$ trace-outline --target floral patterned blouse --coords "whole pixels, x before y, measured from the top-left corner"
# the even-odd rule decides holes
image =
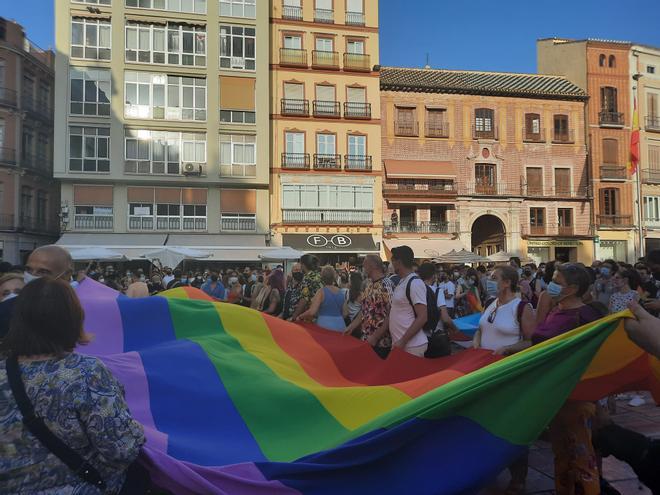
[[[36,415],[42,418],[53,433],[86,459],[97,469],[107,485],[105,493],[118,493],[125,479],[125,469],[136,459],[145,440],[142,426],[132,418],[125,401],[122,386],[98,359],[71,352],[62,358],[19,362],[22,378],[29,398],[34,406]],[[8,383],[5,358],[0,358],[0,459],[0,493],[51,494],[95,495],[100,493],[97,488],[83,481],[37,440],[23,425],[21,416]]]
[[[309,304],[316,293],[320,290],[323,285],[321,279],[319,271],[310,271],[305,274],[302,282],[300,288],[300,299],[304,299],[309,306]]]
[[[389,314],[394,286],[391,280],[388,277],[384,277],[379,280],[373,282],[366,287],[362,301],[362,309],[361,338],[364,342],[375,332]],[[391,348],[392,344],[391,336],[389,330],[380,340],[376,347]]]

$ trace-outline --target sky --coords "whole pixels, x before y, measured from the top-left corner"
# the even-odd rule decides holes
[[[380,56],[382,65],[413,67],[425,66],[428,54],[431,67],[438,68],[516,72],[536,72],[536,39],[545,37],[598,38],[632,41],[660,47],[660,0],[409,0],[380,0]],[[43,48],[53,47],[53,0],[0,0],[0,15],[17,21],[24,25],[31,40]]]

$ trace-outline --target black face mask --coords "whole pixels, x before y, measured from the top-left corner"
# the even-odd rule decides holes
[[[292,275],[293,279],[297,282],[301,282],[302,281],[304,276],[302,272],[294,272]]]

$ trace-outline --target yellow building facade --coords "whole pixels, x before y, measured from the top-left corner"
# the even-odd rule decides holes
[[[319,255],[323,263],[352,262],[363,254],[379,252],[382,235],[382,181],[379,77],[378,2],[371,0],[271,0],[271,110],[271,226],[274,243]]]

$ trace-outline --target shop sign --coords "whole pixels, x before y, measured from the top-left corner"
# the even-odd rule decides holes
[[[530,247],[577,247],[582,245],[582,242],[577,240],[560,240],[529,240],[527,245]]]
[[[309,234],[284,234],[282,242],[286,246],[303,251],[332,252],[338,251],[355,252],[378,252],[378,248],[375,244],[371,234],[339,234],[327,233],[323,234],[319,233]]]
[[[311,247],[315,248],[319,248],[328,247],[328,246],[340,249],[350,247],[352,243],[351,238],[345,235],[341,235],[327,236],[318,234],[314,234],[307,237],[307,244]]]

